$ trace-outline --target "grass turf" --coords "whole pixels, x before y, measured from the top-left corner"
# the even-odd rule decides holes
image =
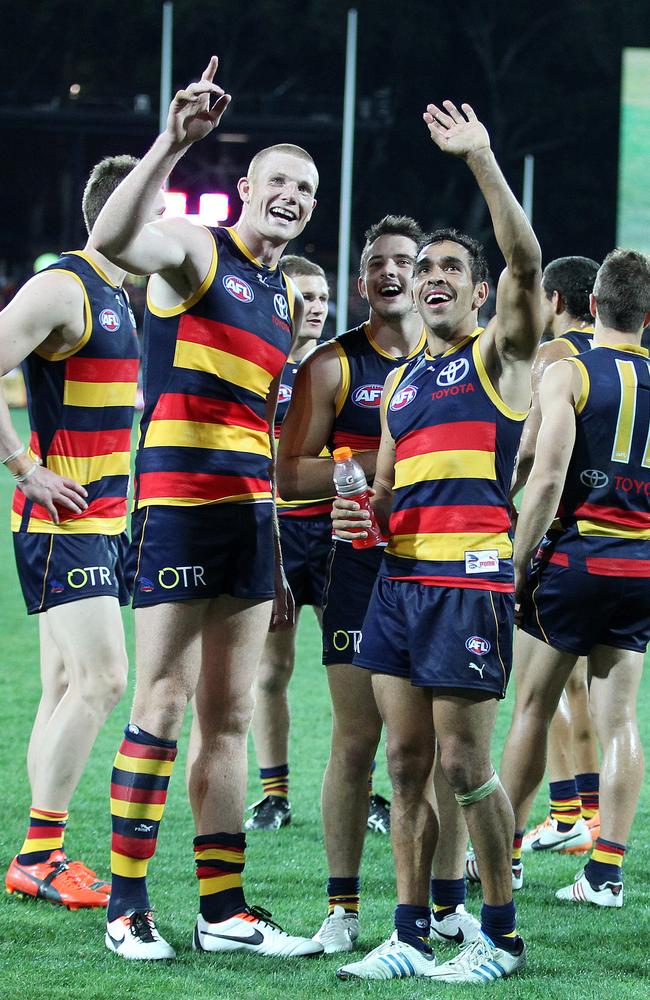
[[[183,738],[156,857],[151,866],[151,888],[162,932],[178,950],[176,963],[126,963],[104,950],[102,913],[94,911],[68,912],[45,903],[0,896],[0,997],[10,1000],[139,1000],[148,996],[160,1000],[264,1000],[280,995],[290,1000],[303,1000],[344,995],[407,998],[431,997],[435,990],[425,979],[384,983],[338,982],[334,975],[342,957],[330,956],[313,961],[260,959],[250,956],[215,957],[193,953],[189,945],[198,901],[192,861],[192,822],[183,783],[185,742]],[[624,909],[615,911],[573,907],[554,900],[554,889],[571,881],[580,862],[560,855],[536,857],[527,862],[525,888],[516,895],[520,928],[529,946],[529,965],[523,975],[489,986],[490,997],[588,999],[610,995],[622,999],[647,997],[650,929],[650,885],[648,880],[650,792],[644,787],[625,863],[627,900]],[[319,636],[314,616],[306,609],[299,632],[298,664],[292,686],[291,796],[294,820],[278,834],[249,834],[246,882],[249,902],[265,906],[290,932],[312,934],[324,916],[326,870],[319,817],[319,788],[329,746],[330,718],[324,671],[320,665]],[[2,777],[4,818],[0,834],[0,862],[6,866],[22,844],[30,802],[24,756],[39,693],[37,617],[26,617],[15,573],[8,518],[13,484],[6,473],[0,478],[0,626],[3,638],[4,685],[0,711],[0,773]],[[101,732],[72,805],[66,843],[71,856],[81,857],[102,875],[107,875],[109,835],[108,791],[112,759],[128,714],[128,694]],[[368,834],[362,869],[362,951],[375,947],[390,934],[394,904],[394,879],[388,839]],[[512,691],[499,714],[493,757],[497,762],[510,715]],[[650,706],[650,679],[645,675],[638,709],[646,744]],[[475,996],[475,987],[435,986],[436,996]],[[249,802],[260,796],[255,763],[251,753]],[[532,818],[536,822],[545,816],[546,788],[541,789]],[[376,790],[388,794],[385,767],[380,759],[376,777]],[[468,907],[478,914],[480,898],[476,888],[470,887]],[[129,648],[132,652],[131,613],[124,611]],[[27,418],[19,411],[15,420],[25,440]],[[454,952],[440,948],[441,959]]]

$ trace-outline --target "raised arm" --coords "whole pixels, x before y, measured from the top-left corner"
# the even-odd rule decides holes
[[[433,140],[440,149],[465,160],[475,178],[488,206],[497,242],[506,262],[506,268],[499,279],[496,303],[497,323],[494,333],[496,349],[502,361],[531,360],[542,332],[542,322],[539,295],[541,279],[541,250],[531,226],[503,176],[490,145],[489,134],[469,104],[463,104],[460,111],[447,99],[442,108],[430,103],[423,117]]]
[[[0,314],[0,374],[4,374],[16,367],[34,350],[45,343],[52,353],[74,347],[81,337],[84,329],[84,304],[83,291],[72,276],[57,273],[47,272],[31,279]],[[5,398],[0,386],[0,460],[14,477],[19,488],[27,498],[47,508],[56,524],[60,520],[55,504],[77,513],[86,509],[85,489],[73,481],[60,476],[39,465],[26,450],[13,424]]]
[[[575,403],[579,396],[581,385],[580,373],[574,364],[562,361],[550,366],[543,376],[539,393],[541,422],[533,466],[525,492],[517,523],[514,548],[515,586],[519,597],[523,588],[528,561],[556,515],[575,441],[576,432]]]
[[[150,222],[163,184],[176,164],[191,145],[209,135],[217,126],[231,98],[213,81],[219,62],[213,55],[200,80],[177,92],[170,106],[166,128],[143,158],[108,199],[93,228],[92,243],[103,254],[119,266],[133,273],[148,274],[186,268],[190,271],[197,268],[195,257],[207,253],[206,233],[185,219]]]

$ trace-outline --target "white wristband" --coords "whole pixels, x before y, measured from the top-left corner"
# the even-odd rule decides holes
[[[29,477],[31,477],[39,466],[39,464],[35,462],[26,472],[20,475],[14,476],[16,483],[21,484],[25,482]]]
[[[9,462],[13,460],[26,453],[25,446],[21,443],[18,449],[17,449],[6,457],[1,463],[5,465]]]

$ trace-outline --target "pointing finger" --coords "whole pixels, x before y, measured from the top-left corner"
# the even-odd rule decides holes
[[[210,60],[206,68],[203,72],[201,78],[203,80],[212,81],[215,75],[216,71],[218,67],[218,57],[214,54],[210,59]]]

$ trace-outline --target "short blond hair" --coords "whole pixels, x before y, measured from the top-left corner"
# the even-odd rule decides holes
[[[319,179],[318,171],[311,155],[303,148],[293,144],[283,143],[267,147],[259,151],[255,154],[250,162],[247,173],[249,180],[254,177],[255,172],[263,161],[271,154],[275,152],[282,154],[294,156],[308,162],[312,165],[316,175],[316,188],[318,187]]]

